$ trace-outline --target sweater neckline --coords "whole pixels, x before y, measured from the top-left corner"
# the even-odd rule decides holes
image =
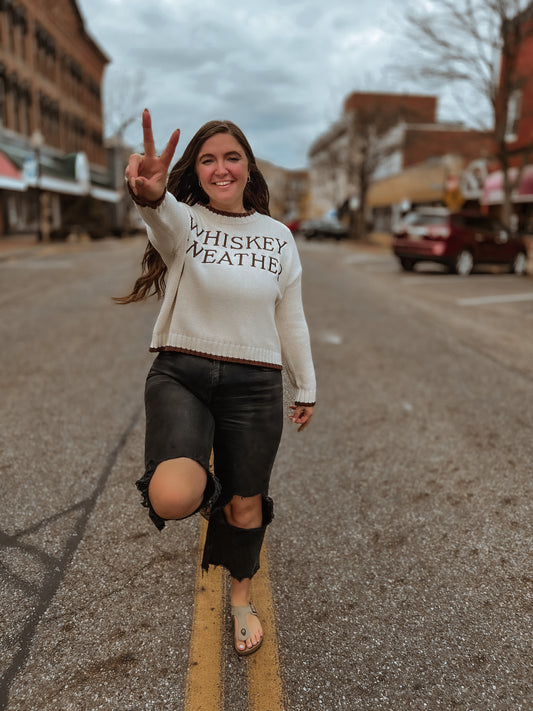
[[[243,218],[249,217],[255,214],[255,210],[254,209],[241,213],[237,213],[219,210],[208,205],[200,203],[200,205],[209,211],[215,214],[226,217]]]

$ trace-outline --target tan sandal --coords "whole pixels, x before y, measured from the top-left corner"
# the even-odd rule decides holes
[[[247,656],[257,651],[263,643],[263,636],[258,643],[251,647],[247,647],[243,650],[238,648],[238,642],[246,642],[251,636],[247,623],[247,614],[252,614],[258,617],[258,614],[253,604],[242,606],[231,606],[231,613],[233,620],[237,619],[238,641],[235,638],[235,627],[233,624],[234,646],[236,653],[240,656]]]

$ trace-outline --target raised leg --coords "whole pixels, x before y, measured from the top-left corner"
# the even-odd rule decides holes
[[[148,493],[153,508],[157,515],[164,519],[182,519],[194,513],[202,503],[207,481],[207,474],[204,468],[194,460],[185,457],[163,461],[157,467],[150,482]]]

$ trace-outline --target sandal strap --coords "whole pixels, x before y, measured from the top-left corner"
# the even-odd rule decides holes
[[[258,617],[258,613],[254,606],[250,603],[249,605],[241,606],[231,606],[231,615],[237,619],[238,627],[238,637],[239,641],[246,641],[251,635],[248,627],[246,618],[247,614],[252,614]]]

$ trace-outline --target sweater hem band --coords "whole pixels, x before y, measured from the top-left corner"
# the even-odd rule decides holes
[[[150,347],[150,352],[179,352],[220,361],[252,365],[261,367],[265,367],[281,371],[282,367],[281,365],[247,359],[216,355],[179,347],[171,346],[162,346],[160,347]]]

